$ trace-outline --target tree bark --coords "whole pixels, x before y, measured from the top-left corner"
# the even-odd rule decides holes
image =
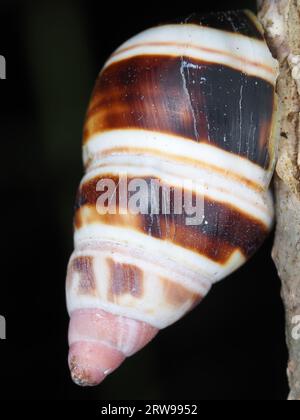
[[[290,387],[289,400],[300,400],[300,126],[299,122],[300,100],[300,0],[258,0],[259,18],[264,28],[267,41],[274,56],[278,59],[280,66],[280,71],[277,83],[277,92],[279,99],[279,105],[280,131],[278,159],[275,174],[276,228],[275,240],[272,255],[282,282],[282,294],[286,315],[286,334],[289,353],[288,375]]]

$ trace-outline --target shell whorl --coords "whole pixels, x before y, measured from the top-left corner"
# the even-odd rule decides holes
[[[201,18],[193,15],[183,23],[163,25],[145,31],[129,40],[113,53],[100,73],[90,101],[84,128],[83,155],[86,173],[80,185],[76,202],[75,225],[75,250],[69,262],[67,281],[67,301],[70,314],[83,310],[96,309],[121,318],[136,320],[160,330],[179,319],[205,296],[213,283],[225,277],[240,266],[258,249],[271,227],[273,218],[272,198],[268,188],[273,171],[276,149],[275,129],[276,101],[274,87],[277,74],[277,65],[266,45],[255,17],[247,11],[208,15]],[[158,204],[158,214],[133,214],[123,212],[119,197],[122,181],[120,174],[126,174],[127,184],[137,178],[144,180],[150,191],[151,180],[159,181],[161,188],[168,188],[170,208],[184,180],[193,180],[192,199],[202,198],[204,219],[197,225],[188,225],[183,214],[165,214]],[[116,199],[117,214],[101,213],[97,207],[99,193],[97,186],[101,179],[108,179],[114,182],[115,187],[110,199]]]

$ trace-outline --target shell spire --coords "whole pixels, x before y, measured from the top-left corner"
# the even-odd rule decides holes
[[[175,322],[200,302],[214,283],[224,278],[244,263],[260,246],[272,226],[273,206],[269,185],[273,172],[276,150],[276,98],[274,89],[277,73],[277,64],[270,54],[255,16],[247,11],[208,14],[201,17],[193,15],[180,24],[172,23],[149,29],[130,39],[113,53],[98,76],[86,117],[83,142],[83,155],[86,171],[78,190],[75,215],[75,249],[69,261],[66,286],[68,311],[70,315],[69,340],[69,364],[74,381],[81,385],[97,385],[128,357],[147,344],[160,330]]]

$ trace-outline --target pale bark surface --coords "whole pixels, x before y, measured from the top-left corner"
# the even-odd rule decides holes
[[[279,153],[275,176],[276,212],[277,223],[275,241],[272,255],[282,282],[282,297],[284,302],[286,314],[286,328],[287,342],[289,349],[289,357],[288,374],[291,392],[290,390],[289,400],[300,400],[300,336],[299,332],[300,306],[300,126],[299,122],[300,102],[300,0],[260,0],[258,3],[260,20],[263,25],[268,43],[271,50],[280,63],[280,72],[277,85],[277,92],[279,97],[280,111],[280,126]]]

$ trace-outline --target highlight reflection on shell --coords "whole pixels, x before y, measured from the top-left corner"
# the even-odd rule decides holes
[[[276,100],[274,90],[277,66],[266,45],[257,19],[248,10],[190,17],[182,23],[162,25],[145,31],[129,40],[113,53],[98,76],[85,121],[83,152],[86,173],[80,185],[76,202],[75,225],[75,250],[70,260],[67,279],[67,299],[70,316],[70,364],[74,380],[81,384],[94,384],[100,382],[128,356],[142,347],[161,329],[179,319],[205,296],[213,283],[225,277],[246,261],[258,248],[270,230],[273,217],[272,199],[268,189],[274,166],[276,146],[275,133]],[[126,187],[136,179],[143,180],[150,192],[147,203],[151,201],[152,181],[156,180],[163,191],[168,191],[169,214],[164,212],[160,202],[155,214],[125,212],[121,199],[122,174],[126,174]],[[188,224],[184,213],[175,213],[175,198],[180,196],[182,182],[192,180],[191,201],[203,203],[203,218],[199,224]],[[98,206],[99,184],[105,178],[115,186],[107,198],[115,203],[118,212],[111,214]],[[125,200],[127,204],[132,195],[127,189]]]

